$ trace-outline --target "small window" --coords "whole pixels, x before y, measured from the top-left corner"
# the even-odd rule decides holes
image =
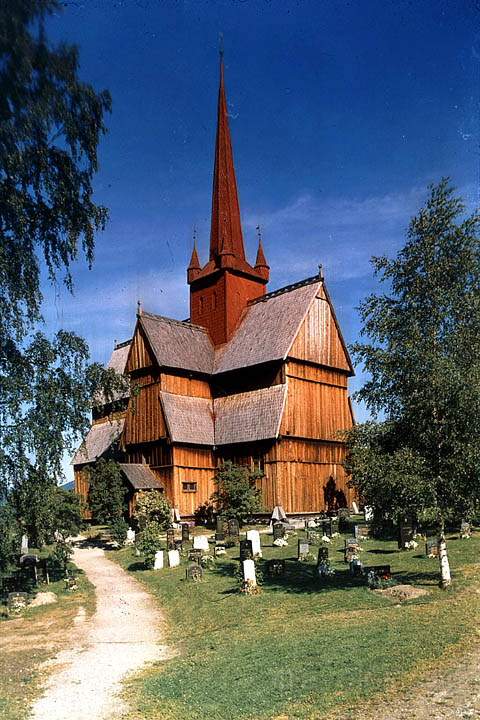
[[[197,483],[195,482],[183,482],[182,484],[182,488],[183,492],[196,492],[197,490]]]

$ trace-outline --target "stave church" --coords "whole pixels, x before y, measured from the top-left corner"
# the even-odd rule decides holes
[[[269,267],[260,238],[255,263],[250,265],[245,253],[238,194],[228,118],[223,63],[221,59],[213,181],[209,259],[202,265],[195,241],[187,273],[190,298],[190,318],[184,322],[139,309],[132,339],[116,345],[108,366],[129,377],[136,389],[135,398],[123,395],[93,408],[91,429],[73,459],[76,492],[84,499],[88,511],[89,467],[102,457],[120,462],[132,511],[137,492],[152,489],[163,491],[179,515],[190,519],[215,491],[214,477],[217,466],[228,459],[261,471],[264,475],[258,482],[266,513],[279,504],[290,514],[308,514],[352,504],[353,494],[347,485],[343,465],[345,447],[340,434],[354,423],[347,382],[354,372],[322,273],[269,292]]]

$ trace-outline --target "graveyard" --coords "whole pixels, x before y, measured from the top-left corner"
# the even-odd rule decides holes
[[[192,537],[181,549],[177,539],[178,557],[169,568],[166,537],[163,568],[148,571],[133,546],[114,551],[110,556],[152,592],[168,621],[167,641],[176,653],[175,657],[136,676],[127,685],[126,696],[132,708],[131,718],[145,717],[189,720],[239,718],[299,718],[349,717],[364,704],[390,695],[433,671],[440,658],[444,668],[455,660],[474,639],[480,603],[476,573],[480,546],[480,534],[474,532],[468,540],[462,540],[458,531],[447,536],[454,583],[446,593],[438,588],[438,558],[428,556],[430,549],[421,538],[415,548],[399,550],[397,541],[354,537],[351,528],[324,541],[320,533],[298,529],[287,536],[287,544],[274,545],[274,535],[260,531],[261,556],[255,559],[255,577],[258,587],[256,593],[242,592],[246,581],[241,572],[240,556],[249,556],[252,549],[244,527],[240,532],[239,543],[217,553],[211,532],[209,551],[193,551]],[[356,574],[348,554],[354,541],[362,565],[392,578],[384,583],[388,590],[379,592],[369,588],[366,574]],[[388,594],[400,584],[422,592],[412,599]],[[320,577],[318,566],[326,561],[329,570]],[[206,536],[206,530],[196,528],[195,535]],[[200,564],[199,556],[209,557]]]

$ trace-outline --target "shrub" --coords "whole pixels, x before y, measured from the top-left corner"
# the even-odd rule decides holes
[[[112,460],[106,460],[102,458],[90,469],[90,485],[88,501],[94,521],[101,523],[109,523],[115,519],[123,516],[127,508],[126,497],[126,489],[123,481],[121,469],[118,463]]]
[[[236,518],[240,525],[244,524],[251,514],[262,511],[261,498],[261,492],[256,486],[256,481],[263,476],[261,472],[253,471],[244,466],[235,465],[230,461],[226,461],[217,471],[215,478],[217,489],[211,496],[211,500],[216,507],[218,513],[227,518]]]
[[[160,536],[163,529],[157,521],[150,521],[145,526],[140,535],[136,544],[138,549],[143,556],[147,567],[151,569],[154,567],[155,554],[160,548],[161,543]]]
[[[144,528],[150,523],[154,522],[162,529],[167,529],[171,524],[171,506],[164,494],[156,490],[150,490],[137,493],[134,516],[140,528]]]
[[[129,528],[128,524],[123,517],[119,517],[114,519],[109,528],[110,535],[113,540],[122,545],[126,540],[128,528]]]
[[[63,576],[67,577],[68,571],[68,565],[73,553],[73,547],[64,540],[59,540],[55,545],[54,549],[51,554],[50,558],[54,566],[59,569]]]

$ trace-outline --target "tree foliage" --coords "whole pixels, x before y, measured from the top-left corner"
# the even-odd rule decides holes
[[[219,514],[227,518],[235,518],[243,525],[249,516],[262,510],[261,497],[261,492],[256,486],[256,481],[264,475],[260,472],[251,470],[247,467],[233,464],[230,460],[218,468],[215,478],[217,488],[211,498]]]
[[[353,346],[354,355],[363,363],[369,378],[357,395],[381,422],[356,427],[350,432],[348,465],[354,485],[369,504],[385,512],[401,513],[433,509],[441,526],[449,513],[472,514],[480,496],[480,436],[477,429],[480,412],[480,245],[478,235],[480,216],[476,213],[466,218],[463,204],[445,179],[432,188],[426,204],[411,221],[405,245],[393,260],[383,257],[373,259],[374,272],[386,288],[383,293],[372,294],[361,305],[362,334],[369,339]]]
[[[101,458],[90,468],[89,479],[90,486],[89,489],[88,504],[92,513],[93,520],[101,524],[110,523],[119,518],[123,517],[127,509],[126,494],[126,488],[119,464],[113,460],[106,460]]]

